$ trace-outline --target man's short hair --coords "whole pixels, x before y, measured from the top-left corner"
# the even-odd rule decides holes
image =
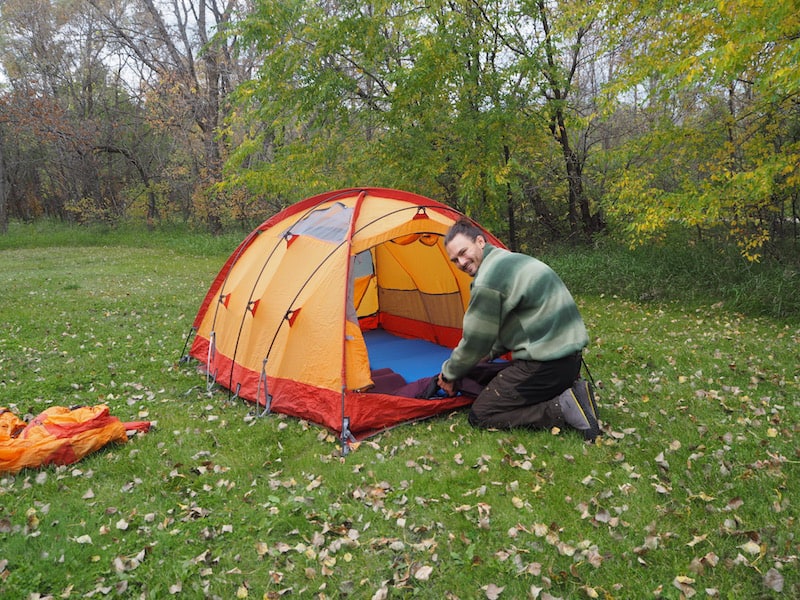
[[[445,246],[451,242],[455,236],[462,234],[474,242],[479,235],[485,238],[484,232],[471,221],[465,218],[461,218],[451,226],[445,236],[444,241]]]

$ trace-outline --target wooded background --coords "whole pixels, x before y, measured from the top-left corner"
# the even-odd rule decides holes
[[[249,228],[287,204],[322,191],[353,186],[384,186],[410,190],[446,202],[482,222],[517,250],[541,240],[589,241],[602,232],[639,244],[665,236],[675,225],[734,241],[751,261],[797,247],[800,191],[800,4],[796,2],[665,0],[659,2],[551,0],[374,0],[0,0],[0,232],[14,219],[54,218],[78,222],[145,220],[150,227],[176,220],[200,224],[215,233],[237,224]]]

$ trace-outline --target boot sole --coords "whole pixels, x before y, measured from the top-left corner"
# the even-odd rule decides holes
[[[586,441],[593,442],[601,433],[598,420],[596,416],[596,407],[591,399],[590,394],[585,395],[581,393],[576,393],[577,385],[573,385],[573,387],[570,391],[574,399],[589,427],[581,431]],[[586,385],[588,391],[588,385],[581,381],[581,385]]]

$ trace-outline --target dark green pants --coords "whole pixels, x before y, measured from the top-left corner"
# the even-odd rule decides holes
[[[475,427],[504,429],[515,428],[549,429],[555,426],[563,428],[565,423],[559,402],[555,398],[572,385],[579,375],[581,363],[581,352],[560,359],[546,362],[517,360],[497,374],[477,397],[472,405],[469,415],[469,422]]]

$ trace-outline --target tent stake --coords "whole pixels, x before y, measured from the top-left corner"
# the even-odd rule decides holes
[[[266,371],[267,358],[265,357],[262,363],[262,367],[261,374],[259,378],[258,389],[257,389],[255,398],[256,406],[258,405],[258,401],[263,381],[264,397],[264,410],[257,416],[262,417],[270,413],[271,407],[272,397],[268,392],[268,387]]]
[[[342,423],[342,428],[340,440],[342,447],[342,456],[348,456],[350,449],[349,443],[357,441],[355,438],[350,431],[350,417],[344,416]]]

